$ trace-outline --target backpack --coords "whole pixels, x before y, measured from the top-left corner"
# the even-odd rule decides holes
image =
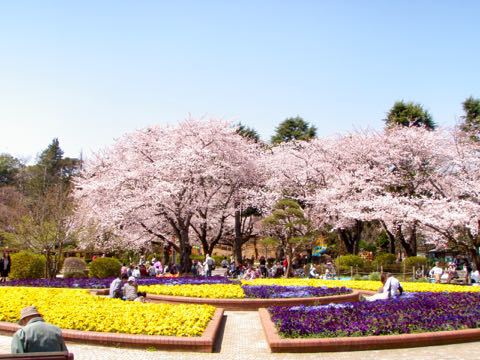
[[[404,291],[401,285],[402,284],[399,284],[398,290],[399,292],[400,297],[402,295]]]
[[[213,259],[214,258],[209,258],[207,261],[207,263],[210,268],[214,268],[215,263]]]

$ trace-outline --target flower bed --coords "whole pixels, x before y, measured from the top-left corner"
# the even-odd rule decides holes
[[[476,328],[480,327],[480,293],[418,293],[411,296],[391,301],[384,301],[349,303],[338,305],[314,306],[276,307],[269,308],[272,320],[281,336],[287,338],[307,338],[311,337],[320,338],[369,336],[431,332]]]
[[[0,283],[0,285],[9,286],[45,287],[50,288],[71,288],[94,289],[101,289],[109,287],[114,278],[106,278],[102,279],[94,278],[87,278],[67,279],[58,278],[54,279],[43,279],[21,280],[14,280],[4,283]],[[139,285],[153,285],[157,284],[170,285],[195,284],[231,284],[230,280],[224,277],[218,276],[213,276],[208,278],[200,277],[158,277],[141,278],[137,280]]]
[[[244,298],[245,295],[240,285],[226,284],[203,284],[199,285],[161,285],[139,286],[139,291],[148,292],[146,294],[179,296],[185,297],[208,298],[231,299]]]
[[[138,290],[147,292],[148,294],[203,298],[230,299],[253,298],[267,299],[276,298],[295,298],[318,297],[332,296],[345,294],[349,294],[353,291],[344,287],[340,288],[315,287],[307,286],[266,286],[223,284],[214,284],[212,285],[204,284],[202,285],[162,285],[140,286]]]
[[[258,279],[247,281],[242,281],[243,284],[260,285],[298,286],[309,286],[344,287],[360,290],[377,291],[381,285],[380,281],[366,281],[344,280],[332,280],[310,279],[288,278],[290,279]],[[480,292],[480,286],[468,286],[445,284],[419,283],[420,282],[405,282],[401,282],[404,291],[411,292]]]
[[[292,298],[315,297],[321,297],[348,294],[353,291],[344,287],[338,288],[317,287],[307,286],[286,286],[244,285],[242,287],[246,298],[259,298],[263,299],[276,298]]]
[[[64,329],[113,333],[157,335],[184,337],[196,337],[201,336],[215,312],[215,307],[206,305],[184,305],[152,304],[136,302],[130,302],[102,297],[92,296],[86,290],[76,289],[33,288],[19,287],[1,287],[0,292],[0,321],[15,322],[19,320],[20,311],[23,307],[34,304],[47,321]]]

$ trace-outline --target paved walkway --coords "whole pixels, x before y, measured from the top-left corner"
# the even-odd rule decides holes
[[[304,360],[358,360],[362,359],[387,360],[397,359],[404,360],[471,360],[480,359],[480,342],[418,348],[334,353],[280,354],[271,354],[264,336],[259,317],[257,312],[232,312],[225,312],[224,326],[217,347],[216,352],[212,354],[181,352],[154,351],[85,345],[66,343],[69,350],[74,353],[76,360],[99,359],[126,360],[153,359],[176,360],[234,360],[249,359],[262,360],[267,359]],[[11,337],[7,336],[0,336],[0,353],[9,353]]]

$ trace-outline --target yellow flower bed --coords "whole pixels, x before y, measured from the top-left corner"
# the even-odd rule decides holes
[[[333,280],[311,279],[304,279],[292,278],[286,279],[282,278],[280,279],[258,279],[246,281],[242,281],[243,284],[258,285],[300,286],[316,286],[339,287],[345,286],[352,289],[377,291],[381,286],[381,281],[371,281],[367,280],[363,281],[349,280]],[[421,283],[411,282],[401,282],[404,291],[411,292],[480,292],[480,286],[468,286],[444,284]]]
[[[165,295],[191,297],[208,298],[227,298],[231,299],[236,298],[244,298],[245,295],[240,285],[226,284],[204,284],[200,285],[161,285],[139,286],[139,291],[147,292],[147,294]]]
[[[196,336],[201,336],[208,323],[212,318],[215,311],[215,307],[206,305],[182,305],[154,304],[125,301],[90,295],[87,290],[75,289],[14,287],[0,287],[0,321],[15,322],[19,320],[20,311],[24,306],[35,305],[46,321],[65,329],[118,333],[156,335],[191,337]]]

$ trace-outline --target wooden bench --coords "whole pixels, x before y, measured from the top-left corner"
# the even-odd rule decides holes
[[[8,354],[0,354],[0,359],[14,359],[35,360],[39,360],[43,359],[48,360],[73,360],[74,358],[73,353],[61,352],[36,352],[32,353]]]

